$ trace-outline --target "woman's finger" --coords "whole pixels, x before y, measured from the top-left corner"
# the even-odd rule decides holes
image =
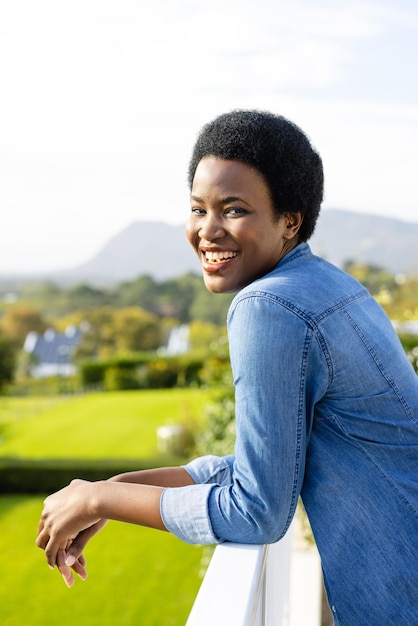
[[[71,546],[67,549],[66,565],[72,566],[82,555],[82,553],[89,540],[103,528],[107,522],[107,520],[100,520],[95,524],[88,528],[80,532],[72,541]]]
[[[71,568],[67,566],[65,562],[65,558],[66,554],[64,549],[59,549],[57,555],[57,561],[56,563],[66,585],[70,588],[74,583],[74,577],[72,573]]]
[[[76,560],[72,566],[71,566],[74,571],[80,578],[80,579],[85,580],[87,577],[86,563],[85,559],[83,555],[79,555],[81,556]]]

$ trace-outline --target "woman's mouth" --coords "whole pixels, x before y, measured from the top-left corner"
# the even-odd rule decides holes
[[[202,251],[203,259],[208,263],[212,265],[220,265],[224,263],[229,261],[237,256],[239,252],[233,251]]]

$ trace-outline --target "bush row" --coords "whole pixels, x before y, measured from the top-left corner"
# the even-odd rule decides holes
[[[0,494],[46,494],[54,492],[65,486],[75,478],[93,481],[106,479],[116,474],[129,471],[174,465],[177,465],[185,460],[173,456],[161,455],[152,458],[144,459],[128,459],[124,460],[106,459],[95,460],[55,459],[30,460],[10,458],[0,458]]]
[[[92,361],[85,361],[80,364],[80,371],[81,383],[85,389],[94,386],[101,386],[107,390],[112,390],[171,388],[179,386],[201,385],[201,372],[204,362],[204,358],[189,355],[170,357],[155,356],[148,353],[128,358],[115,358],[110,360]]]

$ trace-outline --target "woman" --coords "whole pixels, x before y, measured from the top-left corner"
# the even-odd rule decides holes
[[[321,159],[300,129],[280,116],[258,111],[236,111],[220,116],[201,130],[190,163],[191,210],[186,233],[200,260],[206,287],[214,293],[237,292],[228,315],[228,330],[235,389],[237,432],[235,454],[227,457],[201,457],[182,467],[129,473],[99,482],[73,481],[68,487],[47,498],[39,527],[38,546],[45,550],[49,566],[57,565],[68,585],[73,583],[71,567],[83,578],[86,574],[82,549],[109,518],[168,530],[190,543],[242,542],[265,543],[278,541],[290,526],[300,494],[305,505],[322,560],[326,589],[336,624],[343,626],[395,624],[399,626],[418,624],[418,547],[418,380],[387,317],[377,303],[356,280],[313,254],[306,243],[314,229],[322,198],[323,180]]]

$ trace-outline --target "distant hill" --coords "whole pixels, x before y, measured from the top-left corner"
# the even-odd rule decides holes
[[[160,222],[146,221],[139,221],[133,223],[117,234],[89,261],[73,269],[59,273],[63,278],[67,276],[72,280],[100,283],[112,283],[131,280],[140,275],[147,274],[158,280],[176,277],[191,271],[199,271],[199,265],[196,256],[185,238],[185,225],[175,226]]]
[[[200,272],[198,261],[186,239],[183,225],[174,226],[159,222],[137,221],[118,233],[89,261],[75,268],[38,275],[14,277],[0,276],[1,283],[11,280],[52,280],[62,284],[72,284],[80,282],[102,285],[131,280],[140,275],[149,274],[158,281],[179,276],[190,271]],[[315,233],[310,242],[313,251],[339,266],[348,260],[379,265],[393,273],[418,274],[418,223],[409,223],[396,219],[348,211],[326,209],[322,211]]]
[[[317,229],[310,242],[314,252],[341,267],[346,260],[353,260],[360,263],[369,263],[381,266],[393,273],[418,274],[418,223],[406,222],[398,219],[341,210],[323,210],[318,221]]]

